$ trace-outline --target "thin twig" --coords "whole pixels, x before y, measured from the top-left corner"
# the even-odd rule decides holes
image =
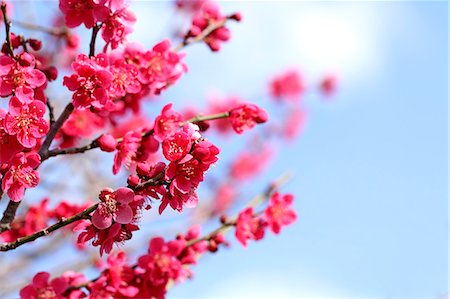
[[[214,31],[224,26],[228,19],[224,19],[224,20],[217,22],[212,22],[198,35],[194,37],[190,38],[186,38],[177,46],[173,48],[173,51],[178,51],[189,45],[202,41],[207,37]]]
[[[96,38],[98,33],[102,26],[101,22],[100,24],[97,24],[93,27],[91,39],[89,46],[89,57],[95,56],[95,48]]]
[[[10,32],[11,22],[8,17],[7,14],[7,10],[6,12],[7,5],[5,1],[3,0],[1,4],[1,12],[2,10],[3,20],[5,25],[6,39],[5,38],[7,48],[10,56],[13,57],[14,57],[13,47],[12,46]]]
[[[51,150],[47,152],[44,156],[41,156],[41,160],[43,161],[51,157],[68,154],[76,154],[83,153],[90,150],[100,147],[96,139],[90,143],[84,146],[75,148],[59,149]],[[181,127],[187,123],[197,123],[195,122],[214,120],[226,118],[230,115],[228,111],[225,112],[203,116],[199,115],[192,118],[182,123],[181,122]],[[154,134],[154,130],[152,129],[142,133],[141,137],[149,136]],[[119,145],[123,140],[123,138],[117,138],[116,140]]]
[[[57,37],[61,37],[67,35],[67,29],[65,28],[60,29],[54,28],[45,27],[40,25],[34,24],[29,23],[17,20],[11,20],[11,22],[19,27],[30,30],[43,32]]]
[[[46,228],[35,233],[18,239],[12,242],[6,243],[0,245],[0,251],[8,251],[16,248],[22,245],[33,241],[39,238],[47,235],[56,230],[75,222],[86,218],[97,208],[98,204],[94,204],[94,205],[75,215],[65,219],[62,219],[56,223]]]
[[[47,100],[46,104],[48,108],[49,112],[49,119],[50,125],[51,127],[54,123],[55,122],[54,109],[50,102],[50,101],[47,97]]]

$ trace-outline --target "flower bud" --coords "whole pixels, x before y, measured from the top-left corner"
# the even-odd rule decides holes
[[[112,152],[116,149],[117,145],[117,142],[115,138],[110,134],[102,134],[97,140],[97,142],[101,150],[107,152]]]

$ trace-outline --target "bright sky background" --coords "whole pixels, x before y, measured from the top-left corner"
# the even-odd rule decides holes
[[[448,239],[447,190],[447,60],[448,49],[447,3],[441,2],[228,2],[224,8],[229,12],[241,10],[245,19],[240,25],[232,25],[233,40],[219,54],[210,55],[204,47],[189,48],[187,60],[191,67],[190,72],[169,95],[177,99],[202,99],[205,93],[204,86],[212,86],[222,91],[247,95],[265,95],[267,79],[273,74],[293,65],[300,67],[312,82],[328,71],[338,71],[341,77],[340,91],[332,103],[324,103],[313,95],[305,99],[310,111],[310,121],[302,138],[284,151],[283,157],[274,162],[267,179],[289,169],[295,172],[295,178],[285,190],[297,194],[298,223],[276,237],[270,236],[261,243],[254,243],[246,250],[236,244],[232,250],[223,250],[216,256],[208,256],[195,268],[196,278],[173,289],[167,298],[308,298],[319,297],[438,298],[447,292]],[[154,20],[155,24],[168,21],[153,2],[158,15]],[[150,26],[136,34],[148,34]]]
[[[191,70],[164,96],[167,101],[201,101],[209,90],[204,87],[267,101],[267,81],[276,73],[293,66],[298,66],[312,83],[329,71],[337,71],[341,79],[339,91],[333,102],[324,102],[314,94],[304,99],[309,111],[309,124],[300,140],[286,148],[259,182],[266,182],[289,169],[296,175],[284,190],[297,195],[298,222],[275,237],[270,235],[261,242],[252,244],[246,250],[236,243],[231,250],[222,250],[216,255],[208,255],[194,268],[195,279],[173,288],[168,294],[168,299],[245,298],[439,298],[448,291],[448,252],[447,155],[448,13],[447,2],[280,2],[239,2],[231,1],[223,4],[225,12],[241,11],[245,17],[243,23],[231,25],[232,39],[219,54],[211,54],[206,47],[198,45],[188,49],[186,60]],[[132,40],[145,40],[148,47],[167,35],[172,15],[169,2],[155,1],[139,1],[134,4],[139,20]],[[250,190],[253,194],[264,188],[262,184]]]

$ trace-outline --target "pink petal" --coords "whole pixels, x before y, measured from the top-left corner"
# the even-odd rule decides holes
[[[133,212],[130,206],[121,204],[123,205],[118,206],[118,208],[116,214],[116,219],[115,217],[116,222],[123,224],[127,224],[130,223],[133,218]]]
[[[48,281],[50,277],[50,274],[46,272],[38,272],[34,277],[32,281],[33,286],[36,288],[44,288],[48,285]]]
[[[110,227],[112,223],[112,216],[110,215],[104,216],[106,215],[101,215],[98,209],[97,207],[97,209],[93,214],[91,220],[92,224],[99,229],[105,229]]]
[[[65,291],[68,286],[68,284],[65,278],[61,277],[57,277],[59,278],[56,278],[51,281],[51,285],[57,295],[61,294]]]
[[[133,201],[135,195],[133,191],[130,189],[126,187],[122,187],[120,188],[119,188],[114,192],[116,196],[115,199],[119,202],[125,204],[130,202]]]

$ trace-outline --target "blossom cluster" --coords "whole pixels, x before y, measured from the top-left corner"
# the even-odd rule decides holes
[[[6,242],[12,242],[18,239],[32,234],[49,226],[50,222],[55,222],[69,217],[82,211],[88,207],[88,203],[82,204],[74,204],[64,200],[59,202],[57,205],[52,208],[49,207],[49,198],[45,198],[38,203],[29,207],[28,208],[25,213],[16,218],[12,223],[10,229],[0,234],[0,238]],[[71,231],[74,225],[65,227],[67,231]]]
[[[20,294],[22,299],[38,298],[39,294],[48,294],[46,298],[83,298],[87,296],[91,298],[164,298],[169,284],[180,282],[192,277],[191,266],[196,264],[199,258],[206,252],[215,253],[220,245],[229,245],[220,231],[216,231],[206,237],[201,237],[201,228],[197,225],[190,228],[186,234],[179,234],[175,240],[166,241],[161,237],[155,237],[151,239],[147,252],[137,258],[137,262],[134,266],[128,262],[126,253],[122,251],[109,255],[104,269],[98,277],[93,280],[88,280],[82,273],[66,272],[61,276],[49,281],[50,275],[44,271],[36,274],[32,283],[22,288]],[[266,228],[269,227],[274,233],[278,234],[283,226],[289,225],[295,221],[296,215],[291,207],[294,196],[287,194],[283,195],[275,193],[271,196],[268,206],[261,215],[255,215],[251,207],[243,210],[234,222],[225,222],[223,227],[233,224],[236,228],[236,239],[246,247],[248,239],[259,240],[263,238]]]
[[[31,54],[24,52],[13,56],[6,54],[0,55],[0,97],[9,98],[8,111],[0,109],[0,177],[2,181],[2,190],[7,193],[11,200],[20,201],[26,189],[34,187],[39,183],[39,175],[36,170],[40,163],[40,157],[37,153],[42,139],[47,133],[49,129],[49,123],[44,117],[46,110],[46,99],[43,92],[47,85],[47,79],[45,73],[37,67],[38,63],[35,57]]]
[[[268,206],[261,215],[255,215],[253,207],[248,207],[239,213],[236,223],[236,230],[235,234],[238,241],[245,247],[248,240],[259,240],[264,237],[266,228],[269,228],[273,233],[278,234],[280,233],[282,227],[293,223],[297,217],[295,211],[291,208],[294,199],[293,195],[289,194],[282,195],[279,193],[274,193],[271,197]]]

